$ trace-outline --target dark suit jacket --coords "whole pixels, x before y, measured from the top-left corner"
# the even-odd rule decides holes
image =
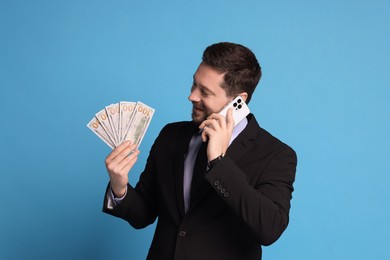
[[[191,137],[197,128],[192,122],[181,122],[169,124],[163,128],[151,149],[146,166],[135,188],[129,185],[127,194],[123,201],[112,210],[106,208],[107,202],[105,198],[103,211],[128,221],[134,228],[143,228],[154,222],[158,218],[156,229],[147,259],[213,260],[218,259],[261,259],[261,245],[269,245],[276,241],[287,227],[297,160],[295,152],[289,147],[261,128],[253,115],[248,115],[249,123],[228,148],[226,156],[204,175],[203,181],[196,195],[192,197],[189,210],[184,213],[183,188],[183,174],[184,160]]]

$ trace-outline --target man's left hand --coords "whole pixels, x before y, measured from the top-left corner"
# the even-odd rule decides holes
[[[227,113],[226,118],[220,114],[214,113],[212,114],[205,120],[200,124],[199,128],[203,130],[202,135],[202,139],[204,143],[209,139],[207,151],[208,162],[226,153],[232,134],[234,125],[233,112],[234,111],[230,108]]]

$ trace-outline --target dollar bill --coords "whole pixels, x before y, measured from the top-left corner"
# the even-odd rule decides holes
[[[101,110],[95,115],[101,124],[102,128],[105,130],[111,141],[116,147],[118,144],[115,139],[114,134],[111,127],[106,110],[105,108]]]
[[[128,101],[121,101],[118,103],[112,104],[99,111],[90,121],[86,126],[92,131],[112,149],[113,149],[119,145],[124,141],[130,140],[133,143],[137,144],[137,148],[139,147],[152,119],[155,110],[140,101],[136,102]]]
[[[87,125],[90,130],[91,130],[99,137],[112,149],[116,148],[115,147],[114,142],[113,144],[106,132],[103,128],[99,120],[95,117],[91,119],[91,120]]]
[[[132,144],[137,144],[137,148],[138,148],[144,136],[152,118],[155,110],[154,109],[139,101],[138,101],[134,109],[135,110],[128,128],[126,131],[127,132],[124,140],[126,141],[130,140]]]
[[[119,103],[115,103],[117,104],[112,104],[108,106],[105,107],[105,108],[108,118],[110,124],[110,128],[113,134],[113,138],[115,139],[115,143],[118,144],[122,143],[121,142],[119,135],[120,121],[120,112]]]
[[[127,132],[126,132],[128,128],[135,110],[134,109],[136,105],[137,102],[135,102],[121,101],[120,103],[119,101],[120,113],[120,121],[121,123],[119,131],[120,133],[120,142],[122,143],[126,136]]]

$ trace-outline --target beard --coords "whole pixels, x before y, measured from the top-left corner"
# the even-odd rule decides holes
[[[197,124],[201,124],[204,120],[206,120],[210,113],[209,113],[207,109],[206,109],[202,106],[197,105],[193,104],[192,113],[191,115],[192,117],[193,122]]]

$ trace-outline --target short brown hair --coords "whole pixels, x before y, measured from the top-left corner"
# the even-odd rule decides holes
[[[253,52],[243,45],[226,42],[220,42],[212,45],[206,48],[203,54],[202,62],[225,74],[224,77],[224,83],[222,87],[226,92],[228,96],[233,96],[242,92],[247,92],[248,96],[246,103],[249,103],[252,95],[261,77],[261,68]]]

